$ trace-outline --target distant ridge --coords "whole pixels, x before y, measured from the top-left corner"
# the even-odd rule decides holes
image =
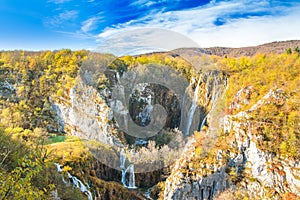
[[[298,46],[300,49],[300,40],[288,40],[290,41],[285,41],[273,42],[260,45],[256,46],[237,48],[216,47],[208,48],[204,48],[207,54],[214,55],[222,56],[227,55],[230,57],[248,56],[252,56],[256,54],[257,53],[264,53],[268,54],[269,53],[273,53],[278,54],[285,53],[288,48],[290,48],[294,51],[294,48]]]
[[[182,48],[174,50],[176,52],[180,54],[187,54],[190,56],[202,54],[202,53],[210,55],[224,56],[233,57],[248,56],[252,56],[256,54],[257,53],[267,54],[272,53],[278,54],[285,53],[288,48],[292,48],[291,49],[293,52],[296,46],[300,48],[300,40],[290,40],[288,41],[278,41],[264,44],[256,46],[244,47],[238,48],[222,47],[200,48]]]

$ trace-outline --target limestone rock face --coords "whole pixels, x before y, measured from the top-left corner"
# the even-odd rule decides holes
[[[58,121],[62,129],[74,136],[79,136],[84,139],[96,140],[102,143],[110,145],[114,144],[115,137],[111,134],[112,128],[108,122],[112,119],[112,112],[108,106],[97,91],[93,87],[85,85],[84,83],[79,80],[76,84],[70,91],[69,100],[63,100],[58,102],[53,105],[53,107],[56,111]]]
[[[243,191],[251,198],[269,198],[270,196],[274,199],[280,199],[282,194],[287,193],[292,193],[300,197],[300,164],[298,160],[280,156],[271,153],[265,152],[257,146],[261,136],[255,133],[255,123],[251,118],[251,113],[264,104],[268,103],[275,100],[280,103],[284,98],[280,89],[271,90],[260,100],[248,110],[240,112],[234,115],[228,115],[224,116],[222,125],[225,133],[234,135],[228,139],[231,147],[227,149],[216,149],[216,155],[209,164],[204,159],[199,162],[200,169],[190,169],[188,164],[194,156],[192,146],[189,150],[189,156],[185,155],[178,160],[171,174],[166,181],[166,186],[164,192],[164,199],[211,199],[229,188],[233,191],[239,189]],[[238,102],[246,102],[241,95],[237,95]],[[245,94],[250,92],[248,87]],[[233,104],[237,107],[238,103]],[[248,98],[246,94],[244,98]]]

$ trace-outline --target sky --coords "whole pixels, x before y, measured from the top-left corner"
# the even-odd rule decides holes
[[[108,51],[113,45],[113,49],[120,48],[118,44],[125,46],[136,46],[135,41],[139,41],[138,48],[145,48],[140,45],[145,40],[148,45],[164,49],[187,46],[208,47],[218,46],[235,47],[252,46],[274,41],[300,39],[300,1],[258,0],[151,0],[26,0],[0,0],[0,50],[13,50],[17,49],[32,50],[52,50],[65,48],[74,49],[83,49]],[[171,46],[165,45],[160,46],[159,43],[172,44]]]

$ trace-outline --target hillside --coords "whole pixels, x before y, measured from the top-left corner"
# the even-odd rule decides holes
[[[268,43],[256,46],[246,47],[237,48],[223,47],[200,48],[190,48],[173,50],[181,55],[182,54],[193,56],[198,55],[203,53],[209,55],[215,55],[223,57],[223,56],[234,57],[249,56],[253,56],[258,53],[263,54],[268,54],[272,53],[279,54],[286,53],[287,49],[291,48],[290,49],[294,51],[296,47],[300,47],[300,40],[292,40],[288,41],[283,41]]]
[[[286,52],[287,49],[291,48],[291,50],[294,50],[295,48],[300,46],[300,40],[292,40],[288,41],[284,41],[268,43],[256,46],[251,47],[233,48],[219,47],[207,48],[203,49],[205,50],[207,54],[212,55],[224,56],[226,55],[229,57],[251,56],[253,56],[258,53],[265,54],[273,53],[277,54],[281,54]]]

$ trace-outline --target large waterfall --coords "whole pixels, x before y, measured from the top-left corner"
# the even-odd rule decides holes
[[[212,83],[208,84],[206,84],[206,91],[205,102],[207,107],[209,103],[211,104],[211,108],[207,114],[202,121],[198,129],[198,130],[202,130],[202,126],[203,127],[205,123],[207,118],[212,111],[214,111],[215,108],[220,95],[223,90],[219,87],[223,85],[222,84],[218,84],[218,80],[217,77],[213,77]]]
[[[197,85],[195,89],[192,101],[192,104],[189,110],[187,118],[187,123],[185,133],[187,135],[189,135],[190,129],[193,119],[195,111],[197,107],[198,96],[200,81],[201,83],[201,75],[198,81]]]
[[[217,71],[209,71],[201,74],[200,73],[200,77],[196,81],[196,77],[193,81],[186,89],[182,104],[181,113],[180,130],[186,135],[190,134],[196,130],[201,130],[204,125],[209,118],[210,114],[214,111],[220,96],[223,92],[226,86],[226,77],[224,74]],[[194,90],[193,86],[196,86]]]
[[[82,192],[88,196],[88,200],[93,200],[92,194],[87,188],[77,177],[73,176],[68,172],[67,173],[69,180],[70,181],[72,182],[74,187],[79,188],[81,191]],[[53,163],[56,165],[57,169],[58,172],[62,172],[62,166],[57,163]],[[62,179],[64,183],[67,183],[64,178],[62,175]]]
[[[138,188],[135,185],[134,165],[135,164],[131,164],[126,168],[125,169],[126,154],[124,149],[122,147],[120,154],[120,167],[122,172],[122,176],[121,181],[124,187],[131,189],[133,189]],[[129,178],[127,182],[126,178],[126,174],[129,173]],[[128,181],[128,185],[127,183]]]

